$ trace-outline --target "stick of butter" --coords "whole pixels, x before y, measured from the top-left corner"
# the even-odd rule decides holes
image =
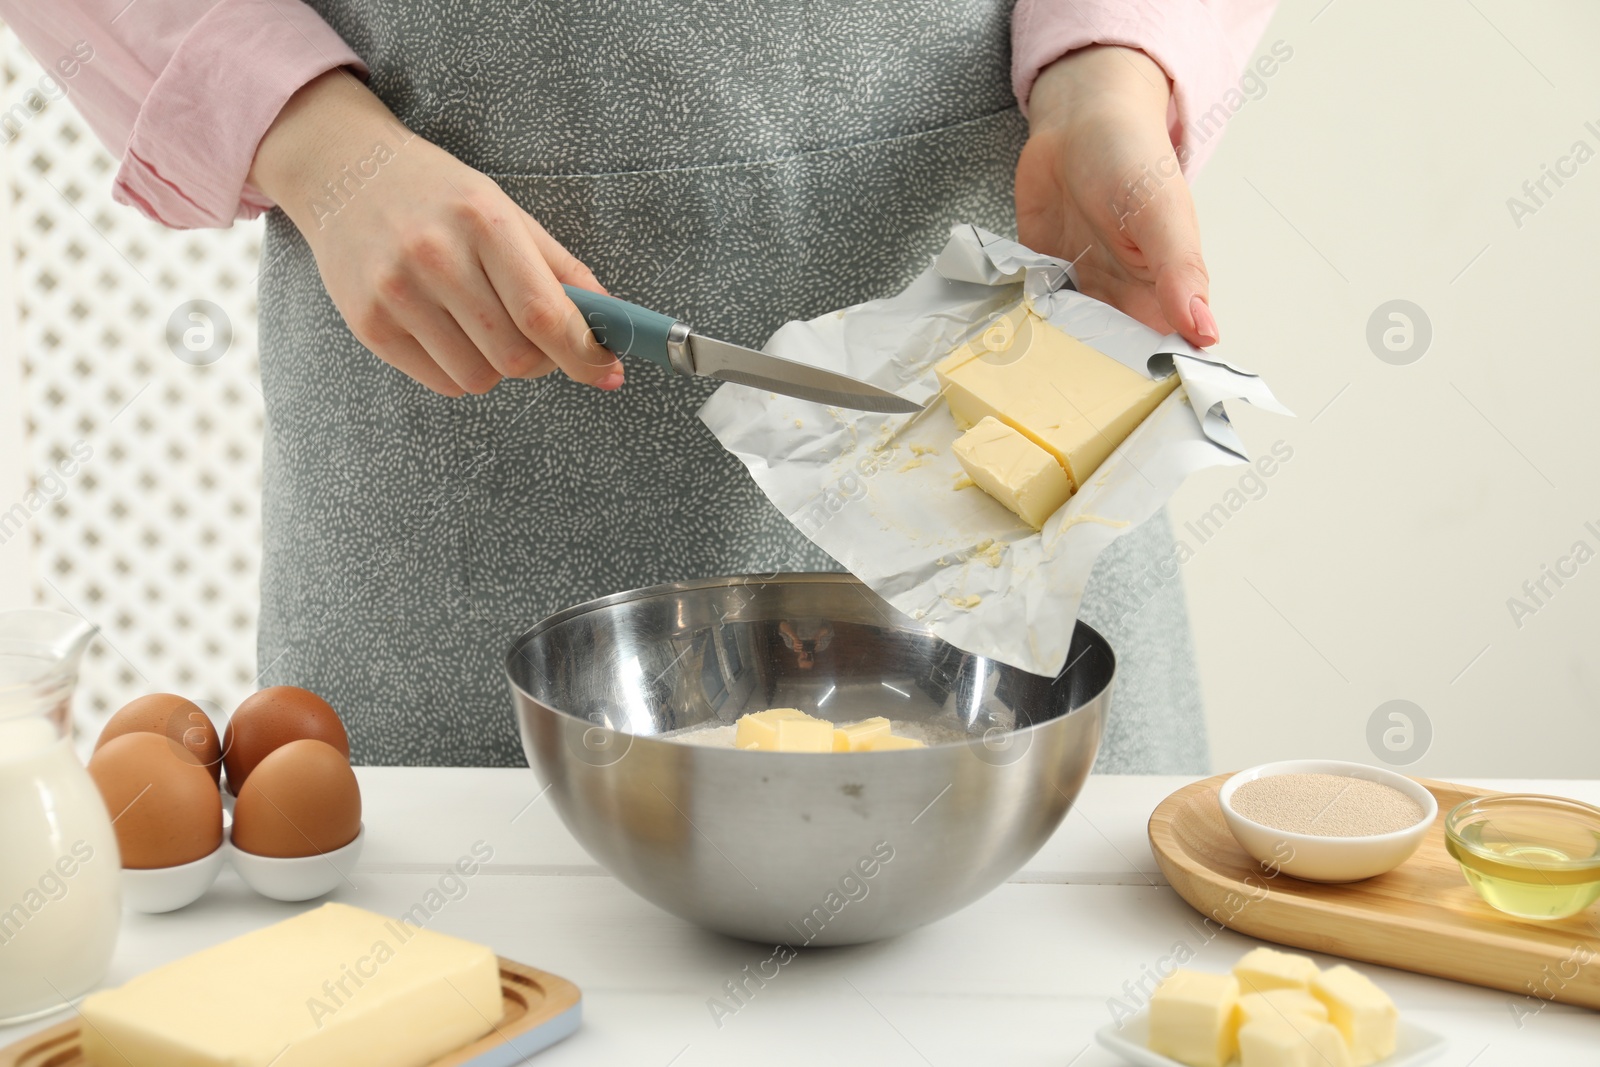
[[[1353,1067],[1350,1053],[1339,1031],[1328,1022],[1303,1016],[1290,1016],[1250,1021],[1240,1028],[1238,1038],[1241,1067]]]
[[[972,482],[1037,530],[1073,494],[1073,482],[1053,456],[1020,432],[990,416],[985,416],[954,442],[953,451]]]
[[[122,987],[89,995],[81,1005],[83,1052],[92,1067],[345,1067],[355,1063],[421,1067],[489,1032],[504,1014],[498,964],[490,949],[345,905],[332,903],[190,955],[132,979]]]
[[[1233,973],[1239,980],[1242,990],[1246,992],[1262,993],[1278,989],[1298,989],[1308,991],[1320,971],[1315,961],[1306,956],[1281,952],[1265,947],[1258,947],[1246,953],[1233,967]]]
[[[1364,1067],[1392,1054],[1396,1048],[1398,1012],[1390,997],[1364,975],[1346,965],[1341,964],[1320,973],[1313,982],[1311,992],[1326,1005],[1331,1023],[1336,1026],[1349,1046],[1354,1067]]]
[[[971,426],[990,416],[1022,433],[1052,455],[1071,479],[1074,491],[1085,484],[1094,471],[1179,383],[1176,373],[1159,380],[1150,379],[1063,332],[1020,304],[970,343],[952,353],[936,366],[937,379],[958,424]]]
[[[1235,1054],[1237,1046],[1237,1028],[1235,1014],[1239,998],[1239,983],[1233,975],[1178,969],[1162,982],[1151,997],[1149,1011],[1150,1023],[1148,1045],[1151,1051],[1193,1067],[1223,1067]]]

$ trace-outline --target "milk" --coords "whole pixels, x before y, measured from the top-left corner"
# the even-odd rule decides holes
[[[0,719],[0,1024],[54,1012],[93,988],[104,977],[115,945],[120,919],[120,860],[111,822],[95,786],[69,745],[47,717]]]

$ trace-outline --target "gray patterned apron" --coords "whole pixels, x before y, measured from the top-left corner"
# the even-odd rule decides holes
[[[371,87],[410,128],[491,176],[619,296],[676,316],[715,336],[758,347],[781,323],[898,291],[924,267],[958,221],[1013,235],[1012,172],[1027,129],[1010,91],[1008,0],[519,0],[475,5],[447,0],[311,0],[371,67]],[[715,383],[672,377],[648,362],[631,361],[625,388],[607,395],[560,377],[504,382],[484,397],[439,398],[380,362],[356,343],[323,289],[309,248],[280,211],[269,216],[261,289],[263,389],[267,400],[260,660],[264,684],[297,683],[325,694],[347,720],[355,761],[387,764],[514,765],[524,762],[501,665],[512,637],[549,612],[595,596],[676,579],[781,569],[838,569],[776,511],[694,415]],[[1103,555],[1083,611],[1116,647],[1120,673],[1100,769],[1193,773],[1206,767],[1204,733],[1181,584],[1149,579],[1173,542],[1164,512]]]

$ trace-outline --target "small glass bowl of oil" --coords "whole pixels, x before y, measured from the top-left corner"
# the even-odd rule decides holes
[[[1600,808],[1570,799],[1533,794],[1499,794],[1474,798],[1458,805],[1445,817],[1446,850],[1459,863],[1468,882],[1490,906],[1519,918],[1540,920],[1561,919],[1577,913],[1600,899]]]

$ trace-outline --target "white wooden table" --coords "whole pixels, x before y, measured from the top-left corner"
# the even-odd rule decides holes
[[[1112,1018],[1108,1001],[1182,940],[1200,949],[1192,966],[1223,971],[1256,941],[1227,931],[1201,947],[1195,913],[1165,885],[1149,852],[1144,825],[1157,802],[1190,780],[1174,777],[1095,776],[1051,842],[1007,884],[958,914],[889,942],[845,948],[804,950],[719,1027],[707,1005],[748,964],[753,971],[773,950],[705,933],[645,902],[602,871],[570,836],[526,769],[359,768],[368,843],[352,883],[331,898],[395,916],[430,898],[448,869],[481,841],[494,850],[492,862],[439,897],[429,927],[489,945],[500,954],[570,978],[584,990],[584,1022],[578,1034],[534,1059],[542,1067],[625,1064],[658,1067],[721,1064],[1044,1065],[1090,1067],[1121,1062],[1092,1043],[1093,1032]],[[1362,964],[1414,1021],[1450,1038],[1440,1067],[1600,1067],[1600,1014],[1552,1004],[1530,1015],[1531,1002],[1507,994]],[[256,897],[228,870],[209,894],[186,909],[163,916],[127,916],[108,983],[117,984],[146,969],[311,906],[280,904]],[[1559,793],[1600,804],[1600,781],[1474,781],[1488,788]],[[64,1015],[0,1031],[1,1046]]]

